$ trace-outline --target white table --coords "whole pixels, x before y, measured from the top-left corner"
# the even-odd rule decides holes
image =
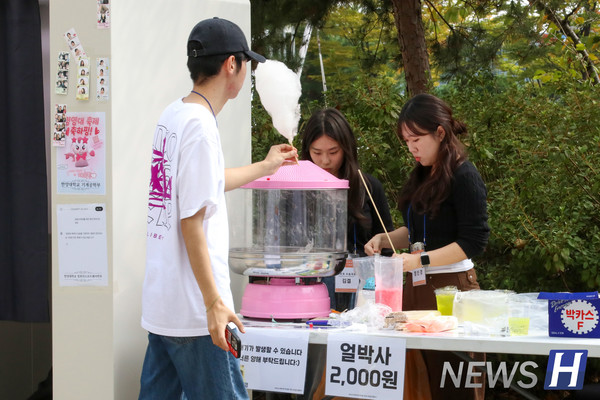
[[[580,338],[566,338],[550,337],[546,335],[494,337],[486,336],[466,336],[456,332],[448,332],[436,334],[424,334],[408,333],[384,330],[374,330],[372,331],[359,331],[364,334],[403,338],[406,342],[406,347],[412,349],[421,349],[447,351],[458,351],[492,353],[527,354],[548,355],[550,350],[588,350],[588,357],[600,358],[600,339]],[[327,344],[327,331],[335,328],[313,329],[309,339],[311,344]]]
[[[526,354],[548,355],[550,350],[588,350],[588,357],[600,358],[600,339],[588,338],[551,337],[541,332],[536,332],[532,335],[526,336],[468,336],[461,333],[460,328],[454,331],[432,334],[398,332],[393,330],[359,329],[330,327],[324,328],[317,327],[309,328],[303,323],[283,323],[259,322],[248,320],[242,318],[243,323],[252,326],[283,329],[310,329],[309,344],[327,345],[327,333],[344,331],[350,334],[354,333],[401,338],[406,340],[406,348],[413,349],[493,353]]]
[[[400,338],[406,340],[406,349],[413,349],[448,351],[460,353],[495,353],[549,355],[550,350],[588,350],[588,357],[600,358],[600,339],[582,338],[565,338],[551,337],[541,332],[537,332],[533,335],[497,337],[491,336],[466,336],[459,330],[434,334],[408,333],[391,330],[361,329],[328,327],[324,328],[317,327],[309,328],[303,323],[278,323],[250,321],[242,319],[247,326],[254,326],[280,329],[283,335],[286,329],[310,329],[309,342],[309,357],[306,375],[305,398],[312,398],[312,394],[321,378],[323,369],[325,367],[327,338],[329,332],[346,332],[350,335],[354,333],[361,334]],[[534,399],[536,398],[514,388],[525,398]]]

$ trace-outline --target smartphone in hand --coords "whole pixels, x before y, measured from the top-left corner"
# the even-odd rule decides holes
[[[226,327],[225,336],[228,344],[229,350],[234,356],[234,357],[239,358],[241,354],[241,340],[235,331],[236,327],[234,323],[229,322]]]

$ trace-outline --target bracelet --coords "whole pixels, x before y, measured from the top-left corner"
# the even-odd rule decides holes
[[[208,312],[216,303],[220,298],[220,295],[217,295],[217,296],[212,302],[206,309],[206,312]]]

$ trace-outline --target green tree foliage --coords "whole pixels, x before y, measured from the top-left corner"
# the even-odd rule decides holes
[[[456,116],[467,124],[470,133],[465,140],[471,159],[479,169],[488,188],[488,208],[491,237],[484,254],[476,259],[478,278],[483,289],[510,289],[518,292],[599,290],[600,285],[600,97],[594,75],[597,71],[600,48],[600,13],[597,1],[568,2],[555,0],[522,2],[478,0],[466,2],[461,0],[439,1],[423,0],[423,17],[432,68],[432,92],[447,101],[453,108]],[[301,119],[299,130],[315,108],[335,106],[346,115],[357,136],[361,169],[378,177],[384,184],[396,227],[403,223],[396,209],[398,193],[412,167],[413,159],[396,136],[396,118],[406,99],[406,88],[391,9],[387,0],[356,1],[349,7],[343,2],[323,2],[323,19],[310,21],[319,31],[328,89],[327,96],[323,94],[315,33],[312,37],[302,78]],[[271,144],[282,142],[256,93],[253,98],[253,160],[262,159]],[[588,359],[586,383],[600,381],[600,364]],[[516,355],[489,355],[504,360],[520,360]],[[495,390],[489,398],[514,398]],[[294,21],[301,26],[303,18]]]
[[[568,77],[599,85],[598,73],[600,48],[600,17],[598,2],[594,0],[576,2],[551,0],[547,1],[538,0],[527,2],[504,1],[494,2],[483,0],[472,2],[456,0],[446,2],[424,1],[424,20],[435,71],[442,81],[452,78],[468,78],[474,75],[503,75],[519,80],[535,77],[544,81],[557,81]]]
[[[600,286],[597,255],[600,249],[600,135],[597,90],[588,86],[559,83],[540,87],[533,85],[513,85],[501,91],[495,90],[494,83],[473,80],[466,86],[441,88],[439,93],[454,107],[456,114],[468,124],[471,133],[468,143],[470,156],[481,172],[489,192],[489,212],[492,234],[485,254],[478,260],[484,287],[511,289],[521,292],[545,290],[574,291],[597,290]]]
[[[307,23],[319,27],[326,17],[330,8],[337,2],[329,0],[325,1],[303,0],[251,0],[251,26],[252,48],[260,54],[264,54],[268,58],[280,60],[296,71],[300,64],[299,55],[296,50],[302,45],[302,36]]]
[[[424,22],[434,68],[432,92],[450,103],[458,117],[468,123],[470,134],[466,141],[470,156],[481,172],[489,192],[489,214],[492,233],[486,252],[476,260],[483,289],[512,289],[519,292],[554,290],[584,291],[600,287],[599,260],[600,246],[600,114],[598,91],[578,49],[585,47],[589,59],[595,64],[598,51],[598,10],[595,2],[583,1],[579,7],[569,2],[530,2],[449,1],[443,2],[424,1]],[[398,193],[412,166],[412,158],[396,136],[396,118],[406,98],[406,93],[393,18],[385,2],[372,1],[348,6],[338,2],[328,8],[322,21],[311,21],[318,27],[328,92],[323,94],[315,33],[312,37],[302,79],[303,90],[300,127],[317,107],[331,106],[340,109],[353,125],[359,144],[359,160],[364,171],[374,174],[384,183],[391,209],[395,211]],[[253,160],[262,159],[271,144],[282,142],[283,138],[277,134],[256,93],[253,98]],[[564,31],[568,25],[582,42],[577,46]],[[551,19],[544,11],[555,10],[561,17]],[[403,222],[396,211],[393,217],[397,226]]]

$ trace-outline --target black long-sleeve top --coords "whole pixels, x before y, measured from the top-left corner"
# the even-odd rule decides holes
[[[364,246],[374,235],[385,232],[375,209],[367,193],[365,193],[365,200],[363,204],[363,213],[370,222],[370,229],[362,226],[353,218],[349,218],[348,225],[347,242],[348,252],[354,254],[355,235],[356,233],[356,249],[358,256],[365,257]],[[379,180],[372,176],[363,172],[363,176],[370,186],[369,190],[373,198],[375,205],[388,232],[394,231],[394,227],[390,212],[389,207],[383,186]]]
[[[448,198],[442,202],[439,212],[433,219],[428,216],[424,219],[423,214],[417,214],[413,208],[408,216],[408,207],[402,210],[405,225],[409,228],[411,243],[425,241],[425,250],[430,251],[443,247],[453,242],[457,242],[469,259],[481,254],[487,244],[490,231],[487,221],[488,217],[487,210],[487,191],[484,183],[475,166],[469,161],[464,161],[454,172],[451,188],[451,192]],[[424,230],[426,234],[424,241]]]

